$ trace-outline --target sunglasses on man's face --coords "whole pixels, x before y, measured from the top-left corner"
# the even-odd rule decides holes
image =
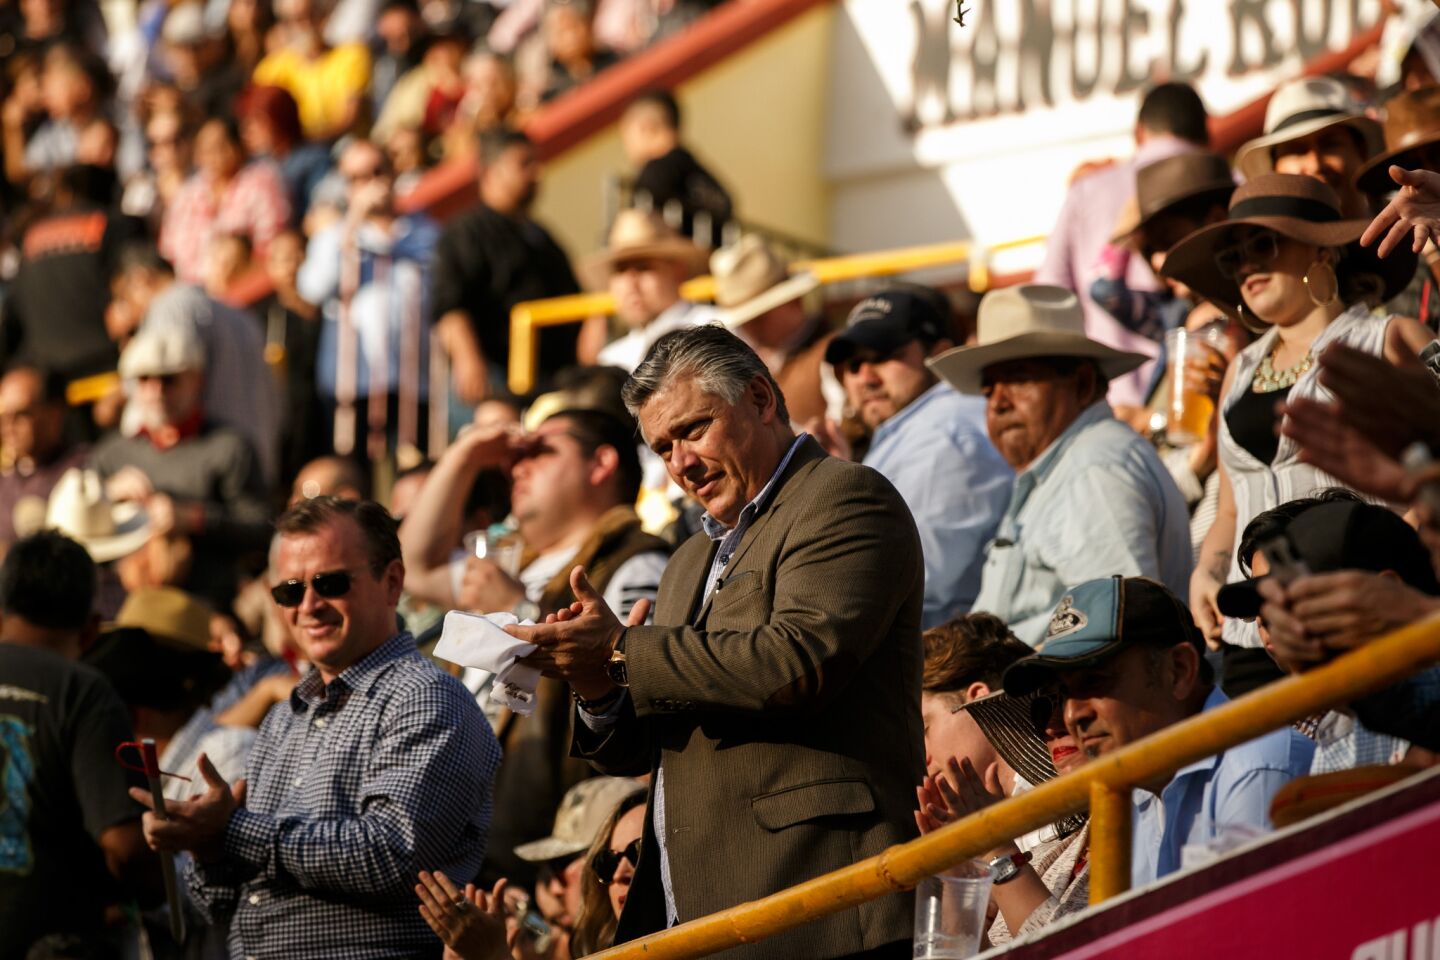
[[[352,587],[354,578],[350,572],[341,570],[321,573],[314,576],[309,582],[309,586],[313,588],[318,596],[327,599],[335,599],[346,595]],[[299,606],[305,597],[307,582],[299,579],[291,579],[271,587],[271,595],[278,605],[289,608]]]
[[[1249,264],[1260,266],[1273,262],[1278,256],[1280,251],[1280,238],[1272,232],[1266,231],[1252,234],[1215,252],[1214,261],[1217,267],[1226,278],[1235,279],[1244,265]]]
[[[637,838],[629,843],[624,849],[619,851],[607,849],[599,852],[591,862],[592,869],[602,885],[607,885],[612,882],[614,875],[622,860],[627,860],[633,867],[637,865],[640,852],[641,839]]]

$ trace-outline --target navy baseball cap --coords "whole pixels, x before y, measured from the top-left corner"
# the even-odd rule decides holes
[[[1289,540],[1292,551],[1312,574],[1349,570],[1394,571],[1407,585],[1430,595],[1440,594],[1440,587],[1427,549],[1414,529],[1392,510],[1371,504],[1347,500],[1319,503],[1296,515],[1284,528],[1283,536]],[[1225,617],[1250,619],[1258,616],[1263,602],[1256,588],[1265,577],[1253,577],[1223,586],[1217,596],[1217,606]]]
[[[847,318],[846,328],[832,338],[826,349],[825,360],[832,365],[844,362],[859,349],[868,349],[882,356],[889,356],[913,340],[933,343],[951,336],[948,317],[940,308],[944,296],[937,291],[891,287],[867,298],[854,307]]]
[[[1053,612],[1046,634],[1036,653],[1013,663],[1004,674],[1002,687],[1010,696],[1023,696],[1050,684],[1055,672],[1093,665],[1129,646],[1144,645],[1164,647],[1187,641],[1204,651],[1204,640],[1187,606],[1163,584],[1147,578],[1124,578],[1116,576],[1084,582],[1068,591]]]

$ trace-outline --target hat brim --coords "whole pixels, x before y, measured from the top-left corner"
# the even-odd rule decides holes
[[[868,349],[879,355],[888,356],[912,341],[919,339],[915,332],[901,324],[885,319],[875,319],[862,322],[846,328],[835,335],[826,346],[825,361],[832,365],[843,363],[859,349]]]
[[[721,309],[721,322],[728,329],[735,329],[782,305],[807,295],[820,286],[819,278],[808,270],[790,277],[735,307]]]
[[[1350,126],[1360,134],[1366,145],[1366,154],[1372,156],[1384,149],[1383,129],[1378,122],[1368,117],[1352,115],[1338,115],[1329,117],[1321,117],[1301,122],[1247,142],[1236,152],[1235,167],[1247,180],[1275,172],[1271,148],[1277,145],[1300,139],[1329,128],[1339,126]]]
[[[1162,275],[1181,282],[1234,315],[1242,301],[1240,287],[1233,279],[1225,276],[1214,262],[1214,252],[1240,228],[1248,226],[1269,229],[1289,239],[1319,247],[1345,247],[1346,255],[1342,268],[1350,273],[1368,273],[1377,276],[1383,284],[1381,302],[1386,302],[1402,291],[1414,275],[1416,255],[1404,245],[1382,260],[1373,248],[1361,247],[1357,241],[1371,221],[1366,218],[1319,223],[1288,217],[1252,217],[1225,221],[1207,226],[1186,237],[1168,253],[1161,271]]]
[[[1030,709],[1036,697],[1032,694],[1019,697],[1011,696],[1003,690],[968,701],[962,708],[970,714],[1001,758],[1031,785],[1037,785],[1058,776],[1050,754],[1036,728]]]
[[[587,850],[588,844],[553,836],[514,847],[514,852],[517,857],[528,862],[539,863],[577,856]]]
[[[1117,224],[1116,231],[1110,241],[1112,245],[1129,247],[1134,249],[1144,228],[1158,217],[1168,212],[1178,205],[1211,195],[1216,196],[1216,202],[1222,206],[1235,189],[1235,182],[1210,181],[1199,185],[1194,189],[1168,200],[1162,205],[1129,223]]]
[[[1076,333],[1038,331],[1015,335],[989,344],[956,347],[926,362],[929,367],[961,393],[975,395],[982,393],[983,372],[986,367],[1013,360],[1052,356],[1088,359],[1095,361],[1107,378],[1112,379],[1136,369],[1153,358],[1142,354],[1118,350]]]
[[[1390,165],[1398,165],[1406,169],[1413,169],[1424,165],[1422,153],[1427,147],[1440,143],[1440,130],[1433,135],[1428,136],[1401,149],[1385,152],[1366,162],[1355,175],[1354,184],[1361,192],[1374,196],[1384,195],[1399,190],[1399,185],[1388,175]]]
[[[152,525],[147,512],[140,505],[120,503],[113,506],[112,511],[116,533],[101,537],[86,537],[71,531],[62,531],[82,545],[95,563],[105,563],[120,559],[139,550],[151,537]]]
[[[603,286],[608,280],[616,263],[629,260],[646,259],[657,259],[684,263],[694,275],[703,271],[708,261],[706,252],[697,245],[682,238],[677,237],[617,248],[608,248],[590,256],[582,263],[582,271],[592,287]]]
[[[1085,652],[1074,656],[1054,656],[1040,652],[1016,661],[1005,672],[1002,680],[1003,690],[1012,697],[1023,697],[1032,695],[1051,682],[1057,672],[1090,666],[1109,657],[1119,650],[1124,641],[1113,639]]]

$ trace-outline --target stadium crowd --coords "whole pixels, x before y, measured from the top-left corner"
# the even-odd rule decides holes
[[[1419,32],[1393,88],[1344,74],[1295,80],[1274,93],[1261,135],[1229,158],[1211,151],[1205,105],[1187,84],[1156,84],[1141,97],[1133,157],[1077,173],[1033,281],[963,304],[959,293],[901,281],[877,285],[838,320],[762,234],[738,231],[728,189],[685,146],[677,100],[662,90],[637,96],[619,122],[634,187],[602,250],[575,259],[529,214],[543,176],[522,122],[539,106],[706,13],[715,0],[145,0],[123,32],[87,0],[0,3],[0,547],[0,959],[303,956],[569,960],[786,888],[933,830],[1288,675],[1303,672],[1440,608],[1440,345],[1440,77],[1440,25]],[[1428,767],[1440,749],[1440,668],[1135,789],[1133,883],[1140,887],[1266,834],[1292,780],[1374,766]],[[992,849],[989,944],[1004,945],[1088,904],[1089,827],[1080,814]],[[895,894],[726,954],[738,958],[911,957],[911,902]],[[583,287],[611,292],[617,314],[543,332],[536,391],[507,391],[511,307]],[[429,167],[459,157],[477,165],[475,203],[442,224],[403,200]],[[686,279],[714,276],[714,304],[684,299]]]

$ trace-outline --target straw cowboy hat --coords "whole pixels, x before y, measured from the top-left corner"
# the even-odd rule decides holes
[[[1326,77],[1313,77],[1294,81],[1278,88],[1267,108],[1263,135],[1242,145],[1236,154],[1235,167],[1248,180],[1274,171],[1272,147],[1303,138],[1330,127],[1347,126],[1359,135],[1364,146],[1362,152],[1367,159],[1384,149],[1380,124],[1362,114],[1350,92],[1340,81]]]
[[[1138,246],[1141,231],[1156,217],[1185,201],[1209,196],[1214,198],[1215,205],[1223,205],[1236,187],[1228,162],[1218,154],[1207,152],[1191,152],[1170,157],[1144,166],[1137,171],[1135,202],[1127,206],[1119,222],[1111,242],[1117,245]]]
[[[1235,189],[1226,221],[1207,226],[1186,237],[1168,253],[1162,274],[1184,283],[1208,299],[1234,313],[1243,301],[1237,280],[1222,273],[1214,258],[1215,251],[1229,242],[1242,226],[1255,226],[1269,229],[1287,238],[1323,248],[1344,248],[1344,255],[1336,266],[1337,277],[1373,275],[1383,286],[1379,302],[1386,302],[1400,292],[1414,275],[1416,256],[1408,248],[1398,249],[1382,261],[1371,248],[1362,248],[1356,242],[1369,223],[1368,219],[1342,219],[1339,198],[1329,186],[1308,176],[1265,174]]]
[[[175,587],[156,587],[135,591],[126,598],[114,621],[105,625],[106,632],[123,629],[137,629],[145,631],[152,639],[164,645],[188,651],[209,651],[212,609],[208,604]]]
[[[1387,101],[1384,127],[1385,151],[1362,166],[1355,176],[1355,186],[1364,193],[1378,195],[1399,189],[1387,172],[1392,164],[1408,169],[1425,166],[1425,147],[1440,143],[1440,89],[1434,87],[1400,94]]]
[[[981,394],[983,369],[1012,360],[1041,357],[1074,357],[1094,360],[1107,378],[1113,378],[1137,368],[1151,359],[1141,354],[1117,350],[1085,336],[1082,310],[1077,295],[1061,287],[1034,284],[993,290],[981,300],[977,320],[977,345],[957,347],[927,361],[932,370],[962,393]]]
[[[607,247],[587,259],[584,265],[585,273],[599,285],[608,278],[617,262],[639,259],[657,259],[682,263],[694,274],[705,268],[706,252],[696,244],[676,233],[656,213],[631,208],[620,211],[612,224]]]
[[[141,548],[150,539],[151,527],[150,520],[143,507],[135,502],[113,504],[106,498],[103,481],[96,471],[73,468],[64,472],[50,495],[45,526],[55,529],[80,543],[98,564],[122,558]]]
[[[819,287],[819,279],[812,273],[807,271],[791,276],[787,266],[760,236],[748,233],[735,244],[715,251],[710,257],[710,269],[715,282],[715,304],[721,309],[723,325],[731,329],[741,326],[775,308],[804,296]]]

